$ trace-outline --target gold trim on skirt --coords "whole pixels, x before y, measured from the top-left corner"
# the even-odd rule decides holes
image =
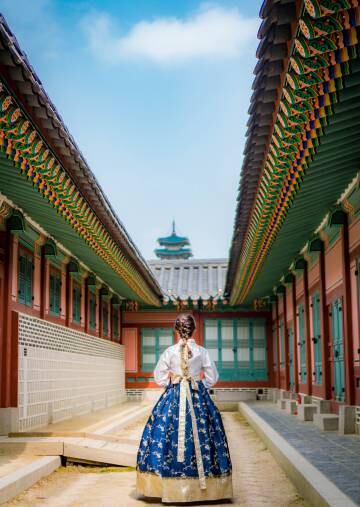
[[[206,489],[199,489],[199,477],[191,478],[187,477],[171,478],[164,477],[148,472],[140,472],[138,469],[136,484],[137,494],[149,497],[161,498],[163,503],[180,503],[229,499],[233,497],[232,484],[232,478],[231,474],[225,476],[213,477],[206,477]]]

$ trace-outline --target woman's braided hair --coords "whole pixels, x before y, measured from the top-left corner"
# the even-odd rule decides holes
[[[191,337],[195,329],[195,320],[191,314],[182,314],[177,317],[175,324],[175,329],[181,337],[180,344],[181,370],[184,377],[188,377],[189,373],[189,369],[188,360],[192,355],[187,344],[187,340]]]
[[[175,322],[175,330],[177,331],[181,338],[186,339],[184,340],[191,338],[195,329],[195,322],[194,317],[190,314],[182,314],[177,317],[177,318]]]

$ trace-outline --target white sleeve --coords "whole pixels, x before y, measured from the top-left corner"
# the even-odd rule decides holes
[[[154,379],[157,384],[163,387],[166,387],[169,383],[170,380],[169,375],[170,368],[169,367],[169,355],[167,350],[165,350],[161,355],[155,368],[154,373]]]
[[[219,378],[218,372],[215,364],[211,358],[210,357],[209,352],[205,349],[203,349],[203,364],[204,378],[203,382],[206,388],[209,388],[216,384]]]

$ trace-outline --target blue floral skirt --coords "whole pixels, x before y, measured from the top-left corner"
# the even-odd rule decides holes
[[[137,455],[137,492],[148,497],[157,497],[168,503],[217,500],[222,499],[228,499],[232,497],[231,461],[225,432],[220,414],[210,397],[202,381],[198,381],[198,390],[193,390],[190,383],[190,390],[197,426],[198,439],[200,446],[206,489],[200,487],[198,469],[189,403],[186,400],[186,411],[184,460],[179,462],[177,458],[179,416],[180,384],[170,384],[157,402],[145,426]]]

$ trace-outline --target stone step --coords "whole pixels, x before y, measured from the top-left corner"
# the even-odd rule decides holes
[[[300,393],[301,400],[301,404],[303,404],[308,405],[313,403],[312,400],[312,396],[306,395]]]
[[[299,419],[303,421],[313,421],[313,417],[317,412],[318,406],[315,404],[299,404],[297,410]]]
[[[330,414],[331,412],[331,402],[328,400],[317,400],[317,401],[313,403],[316,404],[318,408],[318,413],[321,414]]]
[[[283,399],[279,399],[278,401],[277,399],[277,404],[278,408],[283,409],[283,411],[286,407],[286,401],[288,400]]]
[[[289,399],[291,400],[285,400],[285,408],[286,412],[292,415],[294,415],[297,411],[297,402],[293,400]]]
[[[339,416],[335,414],[322,414],[316,413],[313,417],[313,421],[315,425],[324,431],[338,431],[339,427]]]

